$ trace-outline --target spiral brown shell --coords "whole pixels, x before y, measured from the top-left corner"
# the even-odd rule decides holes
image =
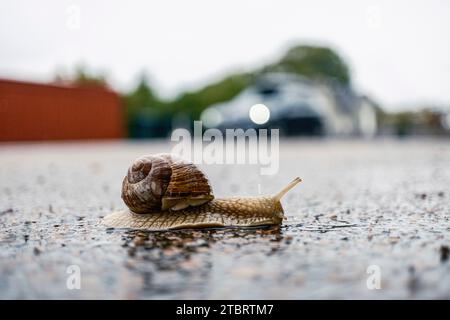
[[[122,188],[122,199],[132,212],[137,213],[144,214],[169,210],[175,211],[184,209],[190,206],[197,206],[205,203],[213,199],[212,189],[208,180],[202,171],[192,163],[177,156],[169,154],[158,154],[144,156],[137,158],[130,167],[123,181]]]

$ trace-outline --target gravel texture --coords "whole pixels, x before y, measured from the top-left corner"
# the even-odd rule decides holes
[[[280,146],[280,168],[276,176],[260,176],[258,166],[234,165],[202,165],[210,179],[216,196],[269,194],[277,191],[297,175],[305,180],[282,200],[287,218],[281,227],[147,233],[138,231],[108,229],[98,223],[100,218],[110,212],[125,207],[120,198],[121,181],[134,157],[144,154],[170,151],[170,145],[162,141],[48,144],[0,144],[0,299],[92,299],[170,299],[174,298],[201,299],[367,299],[450,298],[450,140],[386,140],[364,141],[314,140],[284,140]],[[81,272],[81,289],[68,290],[68,266],[77,265]],[[380,270],[381,289],[368,289],[367,282],[370,276],[367,271]]]

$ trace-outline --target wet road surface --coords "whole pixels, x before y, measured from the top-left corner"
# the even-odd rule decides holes
[[[98,220],[111,211],[125,207],[120,198],[121,181],[131,161],[141,154],[171,151],[165,142],[128,142],[0,145],[0,298],[23,299],[92,299],[172,299],[281,299],[450,298],[450,142],[446,140],[397,141],[393,140],[372,141],[288,140],[280,144],[280,168],[276,176],[261,176],[258,166],[220,165],[201,166],[210,178],[216,196],[273,194],[297,175],[305,180],[282,200],[287,218],[281,227],[148,233],[140,231],[106,229]],[[67,285],[72,265],[78,266],[81,273],[81,289],[68,289]],[[375,276],[380,275],[380,289],[375,289]]]

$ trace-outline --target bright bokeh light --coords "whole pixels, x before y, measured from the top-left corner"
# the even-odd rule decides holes
[[[266,105],[262,104],[256,104],[251,107],[249,112],[249,116],[252,122],[256,124],[265,124],[270,118],[270,111]]]

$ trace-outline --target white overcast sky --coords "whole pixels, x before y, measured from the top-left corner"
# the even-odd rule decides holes
[[[116,89],[125,90],[133,86],[143,69],[149,74],[153,83],[163,96],[170,97],[185,89],[193,89],[236,70],[249,70],[277,59],[292,44],[301,43],[329,45],[340,53],[350,65],[355,86],[359,91],[370,94],[387,108],[398,108],[419,103],[450,104],[450,0],[421,1],[367,1],[363,0],[319,1],[210,0],[168,1],[77,1],[45,0],[35,1],[1,0],[0,5],[0,78],[39,81],[49,81],[57,70],[72,70],[75,65],[81,62],[93,70],[106,72]],[[79,26],[75,15],[78,9],[80,13]]]

